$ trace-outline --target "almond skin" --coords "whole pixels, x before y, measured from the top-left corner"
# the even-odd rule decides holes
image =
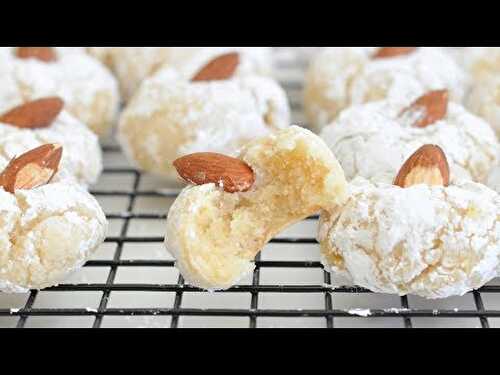
[[[48,97],[28,102],[19,106],[0,116],[0,122],[15,126],[19,128],[30,128],[28,129],[44,128],[50,126],[63,109],[64,105],[63,100],[57,97]]]
[[[19,189],[32,189],[49,183],[55,174],[57,173],[63,150],[61,145],[56,144],[46,144],[34,149],[33,149],[18,157],[12,160],[0,175],[0,185],[8,192],[13,193]]]
[[[424,145],[419,149],[405,162],[394,181],[394,185],[404,188],[420,184],[426,184],[430,186],[448,186],[450,177],[449,166],[446,156],[442,149],[436,145]]]
[[[23,59],[34,58],[41,61],[46,62],[52,62],[57,60],[56,54],[53,48],[49,47],[18,47],[16,53],[16,57]]]
[[[449,98],[448,90],[434,90],[436,91],[431,91],[419,98],[407,108],[401,112],[400,117],[405,116],[411,116],[416,118],[411,126],[423,128],[433,124],[443,119],[447,115]]]
[[[175,160],[173,164],[180,176],[188,182],[197,185],[201,185],[211,183],[221,186],[226,192],[231,193],[248,191],[255,182],[255,176],[253,170],[244,162],[238,159],[220,154],[214,153],[194,153]]]
[[[374,59],[383,58],[389,58],[403,55],[407,55],[415,51],[417,47],[383,47],[378,50],[373,57]]]
[[[239,64],[240,59],[238,53],[228,53],[219,56],[214,59],[207,64],[192,78],[192,82],[226,80],[231,78],[234,74]]]

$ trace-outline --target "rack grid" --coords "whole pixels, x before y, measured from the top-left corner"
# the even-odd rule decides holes
[[[349,286],[334,288],[330,284],[330,274],[324,271],[319,259],[315,229],[318,217],[314,215],[270,242],[271,251],[265,251],[257,257],[255,271],[247,280],[224,292],[207,293],[186,284],[176,270],[174,262],[163,249],[163,237],[161,232],[169,205],[178,193],[178,189],[161,189],[155,179],[127,166],[119,147],[111,140],[104,144],[105,168],[101,181],[92,191],[103,206],[112,227],[103,247],[73,280],[55,287],[18,296],[0,294],[0,327],[158,327],[323,327],[327,328],[350,327],[474,327],[485,328],[500,326],[500,280],[495,280],[479,290],[464,296],[441,301],[428,301],[410,296],[406,297],[378,295],[359,287]],[[295,122],[302,125],[301,100],[302,80],[306,59],[301,50],[277,48],[278,78],[287,91],[292,105]],[[134,278],[134,270],[139,270]]]

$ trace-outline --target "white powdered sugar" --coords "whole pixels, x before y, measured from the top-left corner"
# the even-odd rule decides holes
[[[486,79],[481,80],[475,83],[468,96],[466,102],[467,108],[471,110],[472,112],[486,120],[495,130],[498,136],[500,136],[500,75],[491,75]]]
[[[63,154],[57,175],[55,177],[55,181],[65,180],[87,186],[96,182],[102,170],[102,155],[97,136],[79,121],[67,112],[62,111],[50,126],[46,128],[30,129],[22,129],[8,124],[0,123],[0,171],[4,169],[12,159],[41,145],[49,143],[57,143],[63,147]]]
[[[356,315],[362,317],[367,317],[372,315],[371,311],[370,309],[366,309],[354,308],[355,309],[351,309],[347,310],[347,313],[351,315]]]
[[[487,184],[488,186],[497,192],[500,193],[500,164],[492,168],[488,177]]]
[[[408,157],[425,144],[435,144],[443,148],[450,165],[452,181],[471,179],[478,182],[484,182],[489,171],[497,161],[498,142],[492,129],[485,121],[469,113],[461,106],[455,103],[449,103],[447,115],[441,120],[424,128],[413,127],[407,118],[398,116],[405,107],[390,100],[386,100],[352,107],[342,112],[336,121],[323,129],[321,136],[333,151],[341,164],[349,180],[359,176],[372,180],[391,183]]]
[[[319,235],[324,263],[331,271],[350,277],[353,283],[380,293],[413,294],[429,298],[443,298],[454,295],[462,295],[473,289],[477,289],[496,276],[499,270],[500,252],[498,245],[500,238],[500,196],[483,185],[471,182],[464,182],[447,187],[433,187],[419,185],[404,189],[386,184],[373,184],[360,177],[351,183],[351,197],[346,205],[333,212],[323,213]]]
[[[0,187],[0,291],[13,293],[24,292],[33,288],[39,289],[56,284],[73,271],[82,265],[104,240],[107,226],[105,215],[96,200],[82,188],[71,184],[53,183],[30,190],[18,190],[15,195],[6,192]]]

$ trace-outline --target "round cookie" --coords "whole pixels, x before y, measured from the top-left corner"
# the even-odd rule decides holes
[[[62,110],[63,102],[58,98],[46,98],[26,103],[5,113],[0,113],[0,170],[4,169],[13,158],[43,144],[50,143],[56,143],[63,146],[64,151],[56,181],[64,181],[77,183],[86,187],[96,182],[102,170],[102,154],[97,136],[78,120],[67,112]],[[43,116],[52,110],[52,114],[46,123],[40,126],[35,115]]]
[[[323,262],[338,284],[344,285],[355,284],[379,293],[392,293],[401,295],[412,294],[428,298],[444,298],[465,293],[478,288],[495,277],[499,269],[500,251],[498,244],[500,240],[500,196],[483,185],[468,181],[449,186],[429,186],[421,184],[405,188],[382,183],[372,183],[360,177],[350,184],[351,195],[346,205],[333,211],[323,212],[321,216],[319,237]]]
[[[54,156],[57,149],[51,145],[45,145],[27,153],[12,161],[0,176],[0,291],[11,293],[23,293],[31,289],[41,289],[55,285],[83,264],[104,240],[107,226],[105,215],[95,199],[85,190],[77,185],[58,183],[48,183],[56,171],[61,154]]]
[[[89,53],[98,58],[112,69],[119,81],[122,95],[125,101],[129,100],[139,87],[142,81],[155,73],[161,68],[170,67],[176,69],[187,64],[193,64],[198,67],[207,63],[218,55],[230,52],[239,52],[241,57],[241,64],[239,68],[242,72],[269,75],[272,69],[272,61],[271,48],[261,47],[88,47]]]
[[[304,98],[305,111],[312,128],[319,132],[321,128],[332,121],[343,109],[355,105],[389,98],[406,106],[428,90],[448,89],[452,100],[458,102],[462,101],[467,89],[468,81],[466,75],[453,59],[445,52],[438,48],[418,48],[414,49],[402,47],[387,48],[365,47],[338,47],[327,48],[314,59],[306,75]]]
[[[448,103],[445,91],[434,91],[423,96],[408,107],[403,107],[399,103],[388,100],[355,106],[342,112],[336,120],[322,130],[321,136],[333,151],[344,169],[347,179],[351,180],[358,176],[374,181],[391,183],[396,173],[402,164],[416,149],[425,144],[437,144],[445,150],[452,172],[453,180],[467,179],[483,183],[490,169],[496,164],[498,143],[493,130],[485,121],[471,114],[460,105],[452,102]],[[432,122],[419,127],[417,119],[425,117],[425,113]],[[437,106],[441,106],[439,117],[431,118]],[[427,99],[427,107],[417,105]]]
[[[165,243],[167,250],[176,258],[176,264],[185,280],[192,285],[209,290],[228,289],[253,270],[255,257],[271,238],[288,226],[319,211],[323,207],[330,208],[345,201],[347,185],[342,170],[329,149],[319,138],[307,130],[296,126],[291,127],[250,143],[244,147],[237,159],[214,154],[189,155],[176,162],[179,172],[184,178],[202,185],[186,187],[171,207],[168,215]]]
[[[108,133],[116,119],[119,102],[118,84],[111,73],[100,62],[86,54],[84,49],[67,48],[29,47],[27,51],[20,47],[0,48],[0,113],[27,101],[49,96],[59,96],[65,100],[67,110],[99,135],[104,135]]]
[[[242,145],[253,139],[267,135],[271,132],[289,126],[290,116],[288,103],[285,92],[270,78],[251,75],[238,75],[238,70],[228,79],[191,81],[202,69],[191,64],[186,64],[180,69],[163,69],[143,83],[122,114],[119,122],[118,137],[123,149],[131,162],[140,169],[174,180],[178,177],[172,165],[174,160],[184,155],[200,151],[211,151],[231,155],[235,154]],[[235,55],[223,55],[229,57]]]

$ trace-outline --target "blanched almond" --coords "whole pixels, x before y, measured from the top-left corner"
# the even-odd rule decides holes
[[[19,189],[32,189],[47,184],[57,172],[62,155],[62,146],[55,144],[46,144],[25,153],[25,154],[13,159],[0,175],[0,185],[8,192],[13,193]]]
[[[221,55],[217,57],[204,66],[192,79],[193,82],[202,81],[210,81],[223,80],[230,79],[234,74],[239,64],[239,53],[226,53],[228,54]]]
[[[205,153],[196,153],[185,156],[175,160],[173,164],[180,176],[185,180],[193,184],[198,185],[213,183],[222,187],[225,191],[230,193],[247,191],[251,188],[255,180],[255,176],[253,170],[244,162],[238,159],[220,154],[207,152]]]
[[[440,147],[436,145],[424,145],[419,149],[404,163],[393,184],[405,188],[413,185],[424,184],[431,186],[448,186],[450,177],[449,167],[446,155]]]

